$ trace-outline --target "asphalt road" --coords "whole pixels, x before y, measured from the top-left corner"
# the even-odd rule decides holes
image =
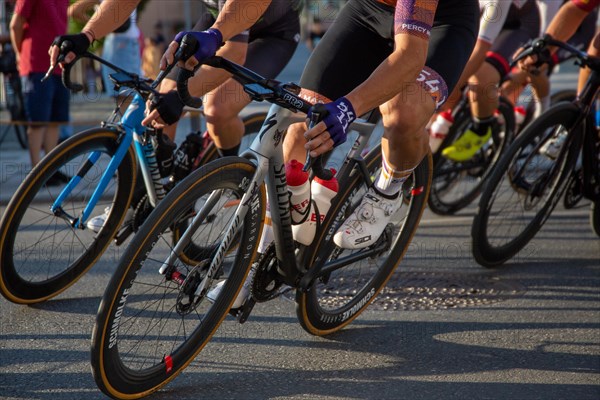
[[[531,244],[513,260],[497,270],[483,269],[473,261],[470,251],[470,230],[474,205],[452,217],[439,217],[427,211],[406,257],[386,289],[367,311],[340,333],[322,338],[309,335],[297,323],[293,301],[285,298],[257,306],[245,325],[228,319],[199,356],[182,374],[152,398],[161,399],[504,399],[600,399],[600,240],[589,228],[587,203],[573,210],[557,210]],[[56,299],[34,306],[18,306],[0,298],[0,399],[104,399],[96,387],[89,368],[90,335],[100,298],[123,249],[111,247],[88,274]]]

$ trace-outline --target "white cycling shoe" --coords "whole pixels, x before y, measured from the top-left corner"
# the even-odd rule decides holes
[[[251,284],[255,269],[253,267],[247,277],[234,302],[231,307],[231,309],[236,309],[242,307],[246,300],[250,294],[250,284]],[[222,289],[225,284],[226,280],[218,282],[206,295],[206,297],[210,302],[214,303],[220,294]]]
[[[402,198],[401,193],[396,199],[389,199],[382,196],[375,192],[373,188],[370,188],[363,198],[362,202],[359,206],[343,223],[334,236],[333,240],[336,245],[342,248],[351,250],[365,248],[375,243],[379,238],[394,215],[400,208],[402,204]]]
[[[111,209],[110,207],[106,207],[103,214],[98,215],[89,220],[86,224],[87,228],[97,233],[101,230],[105,223],[108,218]],[[133,209],[129,208],[124,219],[123,225],[127,224],[133,217]]]

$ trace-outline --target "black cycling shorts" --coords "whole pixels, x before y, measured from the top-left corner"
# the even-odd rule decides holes
[[[319,93],[329,99],[334,100],[347,94],[367,79],[376,68],[392,53],[394,45],[394,8],[373,0],[350,0],[340,12],[333,24],[327,31],[311,55],[305,68],[300,83],[301,88]],[[477,37],[479,18],[479,9],[477,0],[440,0],[432,27],[426,64],[426,69],[435,71],[445,83],[448,93],[452,92],[472,51]]]
[[[510,71],[510,64],[514,55],[517,50],[531,40],[539,36],[540,28],[540,17],[539,10],[535,1],[530,0],[520,9],[511,4],[510,10],[501,32],[495,40],[486,58],[486,62],[492,65],[498,72],[501,78],[505,77]]]
[[[300,37],[300,24],[298,12],[292,9],[268,27],[263,27],[257,31],[251,28],[247,34],[234,37],[231,41],[242,42],[248,42],[248,49],[244,66],[266,78],[273,79],[283,70],[293,55],[297,47]],[[195,31],[203,31],[211,27],[215,20],[211,13],[207,13],[200,18],[192,29]],[[169,73],[168,78],[175,81],[180,68],[176,67]]]

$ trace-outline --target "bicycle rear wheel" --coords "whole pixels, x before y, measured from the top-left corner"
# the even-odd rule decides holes
[[[553,107],[529,125],[518,137],[498,163],[490,177],[480,200],[478,210],[471,229],[473,255],[478,263],[487,267],[498,266],[514,256],[529,242],[542,226],[558,202],[574,166],[580,149],[582,124],[575,126],[580,114],[579,108],[571,103],[560,103]],[[544,143],[569,132],[572,142],[563,142],[570,146],[567,152],[555,159],[546,155],[543,150]]]
[[[472,121],[471,112],[461,112],[438,151],[434,168],[430,195],[428,201],[429,208],[438,215],[451,215],[468,206],[480,193],[483,185],[500,156],[510,143],[514,135],[514,114],[512,104],[500,97],[498,124],[495,128],[491,140],[471,159],[464,162],[455,162],[441,156],[442,150],[450,145],[471,127]]]
[[[249,271],[256,252],[262,228],[266,198],[264,187],[260,187],[250,202],[251,206],[240,226],[237,242],[231,244],[217,271],[208,272],[211,262],[218,257],[216,250],[226,238],[225,231],[233,219],[237,207],[226,207],[231,202],[238,204],[255,172],[255,165],[244,159],[225,158],[215,161],[195,171],[172,190],[149,216],[124,253],[102,299],[93,332],[91,358],[93,375],[100,389],[112,398],[129,399],[143,397],[157,390],[175,377],[193,360],[209,341],[229,311]],[[191,240],[207,249],[214,249],[202,259],[191,265],[175,251],[175,245],[171,240],[171,228],[180,224],[179,220],[192,218],[190,210],[199,218],[190,225]],[[223,280],[225,284],[218,297],[212,303],[204,296],[217,282]],[[205,279],[204,289],[198,289]]]
[[[79,279],[103,253],[118,229],[131,199],[135,177],[136,163],[133,149],[129,150],[100,200],[93,210],[94,214],[101,214],[107,206],[111,209],[107,222],[97,234],[85,227],[81,229],[74,226],[69,219],[80,217],[106,166],[115,153],[119,133],[109,129],[98,128],[89,130],[74,136],[55,148],[29,173],[10,201],[0,223],[0,293],[10,301],[22,304],[41,302],[57,295]],[[55,214],[51,211],[51,207],[68,182],[66,178],[77,174],[82,178],[69,196],[63,200],[61,210]],[[82,169],[92,152],[100,152],[100,158],[84,173]]]
[[[340,182],[340,194],[328,213],[331,217],[326,218],[305,258],[304,265],[313,266],[325,260],[325,267],[335,262],[342,262],[346,265],[327,274],[319,276],[306,292],[296,291],[296,311],[301,325],[309,333],[320,336],[330,334],[341,329],[352,321],[370,304],[385,285],[402,259],[418,226],[422,213],[425,208],[431,179],[432,159],[429,155],[416,168],[410,181],[412,185],[409,190],[411,194],[409,204],[402,207],[394,217],[379,241],[369,248],[354,251],[338,248],[332,241],[333,235],[341,224],[360,203],[363,196],[368,189],[363,175],[354,171],[346,182]],[[381,149],[379,145],[366,156],[367,168],[374,177],[381,165]],[[366,252],[376,248],[380,249],[375,253],[361,257]]]

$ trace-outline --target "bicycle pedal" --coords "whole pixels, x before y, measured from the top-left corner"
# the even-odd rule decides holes
[[[239,323],[242,324],[246,322],[248,318],[256,303],[250,296],[240,308],[230,310],[229,313],[236,318]]]
[[[133,232],[134,231],[132,225],[133,224],[127,224],[127,226],[120,231],[115,237],[115,244],[118,246],[122,244]]]

